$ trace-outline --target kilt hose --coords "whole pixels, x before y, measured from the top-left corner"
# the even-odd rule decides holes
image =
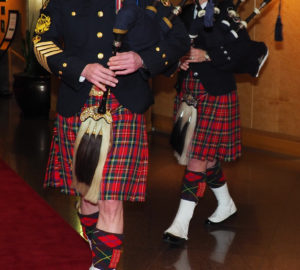
[[[112,93],[108,97],[107,108],[111,110],[113,121],[113,137],[112,146],[104,165],[99,197],[100,200],[145,201],[146,182],[148,166],[148,146],[144,115],[132,113],[118,102]],[[73,149],[77,133],[80,127],[80,112],[74,116],[67,118],[57,115],[54,126],[51,146],[44,184],[44,187],[52,187],[59,188],[63,193],[74,195],[80,195],[71,187],[72,179],[72,169]],[[90,96],[82,110],[87,107],[97,105],[102,101],[102,96]]]
[[[211,161],[215,159],[227,161],[232,161],[241,156],[241,142],[240,123],[239,106],[237,92],[236,90],[224,95],[216,96],[211,95],[207,92],[199,79],[193,78],[192,73],[190,73],[183,81],[180,93],[175,97],[174,114],[175,117],[183,95],[187,93],[191,95],[198,100],[197,111],[197,121],[194,134],[187,153],[189,159],[206,160]]]

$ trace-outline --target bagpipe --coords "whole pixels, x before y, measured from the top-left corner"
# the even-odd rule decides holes
[[[166,6],[170,5],[168,1],[154,0],[152,4],[147,6],[144,8],[138,7],[135,0],[125,0],[122,7],[118,13],[116,22],[113,31],[115,38],[113,46],[114,46],[123,50],[133,50],[138,52],[151,46],[158,42],[159,40],[163,39],[172,28],[172,20],[182,12],[182,8],[188,0],[183,0],[176,6],[172,7],[168,15],[166,16],[158,17],[158,5],[164,1]]]
[[[254,77],[258,77],[260,71],[266,60],[268,56],[268,49],[264,42],[259,42],[249,39],[241,43],[240,47],[239,54],[233,56],[235,64],[234,73],[247,73]],[[244,29],[245,33],[250,22],[257,16],[261,13],[262,9],[266,7],[272,0],[265,0],[261,2],[258,8],[254,8],[253,12],[244,20],[242,20],[238,13],[236,8],[228,10],[229,21],[223,20],[221,24],[225,25],[225,29],[229,34],[228,41],[229,39],[229,44],[233,44],[233,49],[235,44],[234,41],[239,39],[240,34]],[[238,7],[241,1],[238,1],[237,6]],[[233,28],[228,27],[228,22],[232,27]]]
[[[247,0],[238,0],[235,5],[230,1],[216,1],[214,8],[218,12],[214,12],[214,16],[213,31],[218,32],[218,38],[216,39],[216,34],[210,41],[210,35],[205,35],[207,47],[208,51],[222,46],[229,54],[231,61],[224,61],[223,65],[217,60],[215,64],[218,69],[231,71],[234,73],[245,73],[249,74],[253,77],[257,77],[268,56],[268,49],[264,42],[260,42],[250,39],[247,30],[248,25],[255,17],[261,13],[262,9],[266,7],[272,0],[263,0],[257,9],[256,7],[244,21],[240,16],[238,12],[238,7]],[[194,19],[190,29],[190,36],[193,41],[198,37],[198,33],[205,28],[207,29],[207,23],[205,23],[206,10],[202,10],[198,12],[196,19]],[[225,5],[221,2],[230,2],[233,4]],[[226,6],[225,10],[218,8],[219,5],[221,7]],[[214,65],[214,60],[211,64]],[[218,18],[220,15],[221,19]]]
[[[238,0],[234,5],[231,1],[227,1],[229,5],[222,6],[217,0],[215,6],[213,1],[209,0],[205,9],[201,9],[196,2],[196,11],[192,22],[189,29],[189,34],[191,41],[191,46],[195,46],[198,37],[201,35],[201,41],[206,44],[208,53],[216,48],[223,48],[223,52],[229,53],[232,61],[217,63],[217,68],[236,73],[247,73],[254,77],[257,77],[261,68],[268,56],[268,49],[264,43],[251,40],[246,30],[248,25],[261,11],[271,0],[264,0],[259,7],[254,9],[252,13],[243,21],[238,13],[238,9],[245,0]],[[173,149],[179,164],[183,165],[187,165],[189,159],[187,155],[191,140],[193,136],[197,120],[197,100],[190,94],[185,94],[182,98],[175,119],[170,138],[170,143]],[[209,33],[212,29],[216,33],[212,37]],[[207,31],[209,34],[202,35],[200,34]],[[209,63],[213,64],[213,60]]]
[[[81,125],[78,132],[75,143],[74,148],[72,170],[73,177],[72,186],[84,199],[93,203],[97,203],[101,184],[103,169],[113,141],[113,126],[112,111],[107,107],[107,102],[111,89],[103,93],[101,104],[87,108],[80,114]],[[114,38],[112,45],[112,55],[116,55],[119,51],[127,51],[132,50],[136,52],[143,50],[153,45],[163,38],[172,28],[172,21],[181,11],[182,7],[187,0],[183,0],[178,6],[172,8],[167,16],[157,17],[157,6],[161,2],[157,0],[144,8],[138,6],[135,0],[124,0],[123,5],[117,12],[115,23],[113,30]],[[90,93],[99,93],[94,85]]]

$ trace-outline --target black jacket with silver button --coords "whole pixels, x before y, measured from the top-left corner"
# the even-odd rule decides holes
[[[113,34],[112,30],[114,25],[116,16],[114,0],[51,0],[45,2],[40,12],[40,17],[37,22],[35,33],[33,40],[35,53],[38,60],[47,70],[61,78],[57,107],[58,113],[66,117],[71,116],[79,112],[88,97],[92,84],[86,80],[80,83],[79,79],[82,71],[88,63],[98,63],[105,66],[112,55]],[[147,49],[138,52],[147,68],[147,72],[139,70],[132,74],[118,77],[119,83],[112,90],[120,103],[132,111],[138,113],[143,113],[153,102],[153,96],[148,83],[148,76],[153,76],[160,73],[165,73],[169,75],[176,70],[178,59],[189,50],[189,42],[187,33],[179,18],[175,18],[172,28],[165,39],[161,40]],[[158,14],[168,14],[169,8],[159,4]],[[139,0],[140,6],[145,7],[148,0]]]
[[[213,95],[222,95],[236,89],[236,83],[234,74],[236,69],[237,62],[235,60],[239,58],[240,53],[245,50],[244,44],[248,43],[249,37],[246,29],[239,32],[240,36],[237,42],[228,43],[224,44],[224,32],[219,27],[223,19],[227,19],[227,11],[228,3],[232,5],[232,1],[224,1],[219,4],[220,10],[220,14],[215,16],[214,26],[211,28],[205,28],[203,22],[203,26],[200,29],[198,36],[194,41],[194,47],[206,50],[211,61],[209,61],[198,63],[191,63],[188,72],[181,71],[179,75],[179,86],[181,81],[187,74],[185,73],[192,71],[193,76],[201,81],[207,91]],[[188,31],[193,21],[194,15],[195,5],[193,4],[185,7],[181,16],[182,19]]]

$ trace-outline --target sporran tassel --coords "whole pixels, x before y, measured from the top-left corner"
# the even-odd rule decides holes
[[[86,167],[87,160],[86,157],[87,148],[90,140],[90,135],[86,132],[83,136],[78,147],[77,153],[76,156],[76,165],[75,172],[77,176],[77,178],[80,182],[85,183],[88,185],[90,185],[91,180],[89,176],[86,175],[84,170],[82,169]]]
[[[98,113],[98,106],[94,107],[90,107],[85,109],[81,115],[83,118],[79,131],[77,135],[74,147],[73,172],[73,176],[72,187],[76,189],[84,198],[84,199],[93,203],[97,203],[99,194],[99,189],[102,177],[102,173],[106,158],[107,155],[110,149],[112,136],[112,126],[111,128],[112,118],[110,112],[108,111],[103,115]]]
[[[181,103],[178,110],[176,118],[171,135],[170,141],[173,149],[174,150],[174,154],[177,159],[179,164],[183,165],[187,165],[188,159],[187,155],[189,146],[194,133],[194,131],[197,119],[197,111],[195,105],[196,100],[191,97],[193,96],[187,96],[189,97],[184,99]],[[193,105],[188,101],[188,98],[191,98]]]
[[[91,167],[93,166],[93,177],[90,186],[87,193],[83,198],[93,203],[97,203],[99,199],[99,191],[102,179],[102,174],[104,166],[106,161],[107,155],[110,149],[111,143],[110,141],[112,137],[112,128],[110,123],[109,125],[103,117],[102,119],[98,120],[97,126],[101,127],[96,132],[98,135],[98,141],[92,146],[93,148],[97,147],[97,150],[92,150],[93,155],[99,155],[94,159],[98,159],[97,165],[93,160]]]
[[[178,145],[178,150],[179,148],[178,154],[182,155],[184,149],[186,138],[188,128],[190,124],[190,118],[189,116],[189,121],[186,122],[183,127],[180,133]]]
[[[99,155],[101,147],[102,138],[102,134],[88,134],[87,131],[82,138],[78,148],[76,157],[77,165],[75,169],[75,172],[79,181],[88,185],[90,185],[92,181],[94,174],[96,168],[99,160]]]
[[[170,139],[170,143],[174,150],[179,153],[181,154],[182,152],[183,151],[179,149],[179,143],[178,143],[181,131],[182,120],[182,116],[179,116],[175,123],[174,124],[171,134]]]

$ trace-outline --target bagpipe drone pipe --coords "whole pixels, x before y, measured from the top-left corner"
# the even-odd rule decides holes
[[[154,0],[151,5],[149,5],[144,8],[137,6],[136,0],[124,0],[122,7],[118,13],[116,22],[113,31],[115,38],[114,43],[114,47],[116,47],[123,51],[132,50],[138,52],[148,48],[164,38],[172,28],[172,20],[181,13],[183,6],[187,0],[182,0],[176,7],[171,7],[168,15],[164,16],[158,13],[158,7],[162,1],[160,0]]]
[[[260,71],[268,56],[268,49],[264,42],[255,41],[250,38],[247,31],[247,27],[254,18],[261,13],[261,10],[272,0],[266,0],[262,1],[259,7],[254,9],[252,13],[244,20],[242,20],[238,13],[238,9],[241,3],[245,2],[247,0],[240,0],[235,4],[230,1],[225,0],[223,1],[217,1],[215,8],[219,12],[215,12],[213,29],[205,27],[205,10],[199,11],[190,28],[190,37],[194,40],[198,37],[198,33],[205,32],[205,30],[208,34],[200,36],[205,39],[206,49],[213,61],[210,63],[219,69],[231,71],[234,73],[247,73],[254,77],[258,77]],[[219,55],[225,51],[229,53],[223,57],[219,57]],[[211,35],[207,32],[214,31],[218,34]],[[217,49],[223,48],[222,52]],[[230,61],[225,60],[230,59]]]
[[[86,108],[80,115],[81,125],[77,135],[74,147],[72,170],[73,176],[72,187],[83,196],[84,199],[93,203],[97,203],[99,197],[99,193],[104,165],[111,147],[113,135],[112,128],[113,123],[112,116],[112,112],[107,107],[107,100],[111,91],[115,94],[113,88],[104,92],[100,105]],[[146,49],[154,45],[165,36],[172,27],[172,19],[180,13],[181,7],[187,0],[183,0],[179,6],[172,8],[167,16],[157,18],[157,12],[156,8],[160,1],[155,0],[152,5],[143,8],[138,6],[135,0],[124,0],[122,8],[117,12],[115,23],[113,30],[114,38],[112,46],[113,55],[123,51],[133,51],[138,52]],[[119,83],[128,80],[132,80],[130,74],[127,76],[118,76]]]
[[[239,7],[246,0],[238,0],[234,5],[232,1],[227,0],[214,2],[209,0],[205,9],[200,8],[200,6],[196,6],[196,11],[188,14],[194,16],[192,22],[186,26],[189,27],[189,34],[191,41],[191,46],[197,47],[198,44],[204,45],[204,50],[206,50],[211,61],[206,62],[216,68],[234,73],[247,73],[256,78],[268,55],[268,49],[264,43],[251,40],[247,31],[247,24],[272,0],[266,0],[248,16],[245,22],[241,19],[237,11]],[[191,94],[185,94],[182,98],[176,116],[170,138],[170,143],[173,149],[179,164],[187,165],[188,161],[187,153],[192,137],[193,137],[197,119],[197,101]],[[188,71],[181,71],[179,77],[178,85],[179,91],[181,86],[183,78]]]

